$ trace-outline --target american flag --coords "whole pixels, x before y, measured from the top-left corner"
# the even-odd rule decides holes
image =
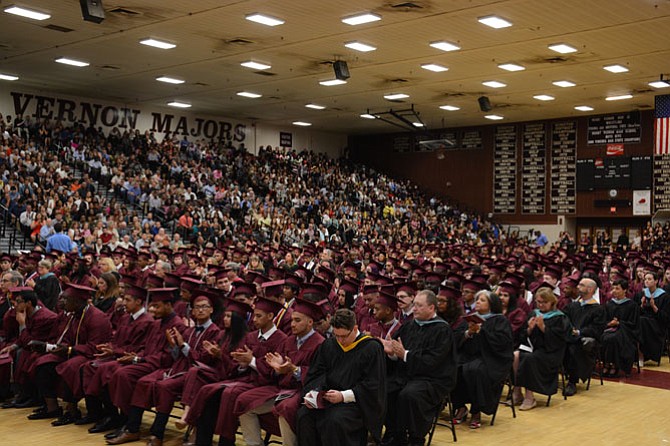
[[[654,148],[654,154],[659,155],[663,155],[670,154],[670,95],[660,95],[655,97],[655,120],[654,135],[655,139]]]

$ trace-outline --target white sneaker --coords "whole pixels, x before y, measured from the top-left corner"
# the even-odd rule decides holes
[[[638,363],[638,364],[640,368],[644,367],[644,362],[646,362],[642,359],[640,359]]]

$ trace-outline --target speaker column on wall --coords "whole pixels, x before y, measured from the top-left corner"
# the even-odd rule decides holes
[[[479,106],[481,111],[486,112],[491,111],[492,107],[489,98],[485,96],[483,96],[478,98]]]
[[[333,63],[333,67],[335,74],[336,79],[342,80],[346,80],[351,77],[350,76],[349,70],[346,61],[336,61]]]
[[[102,0],[80,0],[82,15],[84,20],[100,24],[105,18],[104,8],[102,4]]]

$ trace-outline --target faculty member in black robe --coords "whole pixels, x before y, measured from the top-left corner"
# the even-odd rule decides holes
[[[524,331],[526,335],[521,344],[520,349],[515,352],[514,363],[514,368],[516,376],[514,403],[521,403],[520,410],[530,410],[537,405],[533,392],[549,395],[555,394],[558,388],[557,375],[564,356],[566,345],[566,339],[571,329],[570,322],[564,313],[556,309],[557,303],[557,298],[552,289],[543,286],[535,292],[535,301],[536,309],[531,312]],[[520,393],[523,386],[526,390],[525,397]]]
[[[380,440],[386,405],[386,367],[383,346],[379,341],[369,336],[361,334],[356,323],[355,313],[348,309],[339,309],[331,319],[334,335],[323,343],[315,355],[304,384],[303,395],[309,396],[318,392],[318,403],[316,408],[305,400],[305,405],[299,409],[297,416],[297,435],[299,444],[313,446],[358,446],[364,443],[369,431],[376,441]]]
[[[656,274],[652,272],[646,272],[644,275],[644,289],[635,295],[635,301],[640,307],[640,336],[639,340],[640,354],[640,366],[644,365],[644,360],[652,360],[660,363],[660,360],[664,345],[667,327],[670,317],[670,297],[663,289],[658,287],[658,278]]]
[[[389,356],[388,369],[388,402],[384,444],[411,445],[424,445],[424,439],[431,427],[433,418],[437,410],[441,408],[445,397],[454,388],[457,366],[456,350],[454,338],[450,325],[436,314],[437,302],[435,294],[429,290],[423,290],[416,295],[413,308],[414,320],[402,326],[391,340],[383,340],[385,353]]]
[[[494,414],[499,401],[499,395],[504,380],[510,372],[512,366],[514,342],[510,323],[502,313],[502,304],[500,299],[496,294],[486,290],[482,290],[475,295],[475,313],[484,321],[480,323],[470,322],[464,338],[459,348],[459,363],[458,384],[452,393],[452,400],[456,410],[455,418],[459,423],[465,421],[467,414],[466,403],[471,403],[470,411],[472,415],[470,427],[474,429],[481,427],[481,412],[488,414]]]
[[[602,357],[605,369],[604,374],[608,376],[617,376],[621,369],[626,375],[630,374],[633,362],[636,360],[637,342],[639,336],[640,308],[633,300],[626,298],[628,283],[626,279],[615,279],[611,288],[611,298],[606,305],[606,311],[608,323],[601,340],[602,346]]]

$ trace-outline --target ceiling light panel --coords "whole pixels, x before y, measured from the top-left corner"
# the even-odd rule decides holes
[[[186,103],[185,103],[178,101],[173,101],[168,103],[169,106],[179,108],[189,108],[193,105]]]
[[[486,115],[485,118],[491,120],[500,120],[504,119],[504,117],[499,115]]]
[[[6,8],[5,7],[4,12],[15,15],[35,20],[42,21],[50,18],[51,16],[49,14],[30,9],[17,6],[10,6]]]
[[[304,127],[311,126],[312,124],[308,122],[299,121],[295,121],[291,124],[298,126],[302,126]]]
[[[481,23],[492,28],[499,29],[513,26],[511,22],[501,17],[493,15],[488,16],[480,17],[477,20]]]
[[[493,88],[503,88],[507,86],[507,84],[497,81],[485,81],[481,83],[484,85]]]
[[[354,26],[373,22],[381,20],[382,17],[380,15],[372,13],[363,13],[356,15],[350,16],[343,19],[342,20],[343,23]]]
[[[345,84],[347,83],[346,81],[338,79],[329,79],[331,80],[327,80],[319,81],[319,84],[325,86],[333,86]]]
[[[402,93],[391,93],[393,94],[384,95],[384,98],[388,100],[398,100],[402,99],[409,98],[409,95]]]
[[[271,68],[271,65],[263,63],[250,60],[251,61],[246,61],[241,63],[240,65],[244,67],[253,69],[258,70],[266,70]]]
[[[460,110],[460,107],[455,106],[451,105],[444,105],[439,107],[439,108],[447,111],[455,111]]]
[[[541,94],[539,95],[537,95],[533,96],[534,99],[542,101],[550,101],[555,100],[555,97],[551,96],[552,95]]]
[[[174,78],[166,76],[161,76],[156,78],[156,80],[161,82],[173,84],[181,84],[185,83],[185,81],[181,79]]]
[[[548,48],[551,50],[561,54],[567,54],[579,51],[577,50],[578,49],[567,44],[561,43],[558,43],[554,44],[548,45]]]
[[[285,21],[275,17],[266,14],[256,13],[245,15],[245,19],[250,21],[272,27],[284,24]]]
[[[526,70],[524,69],[526,68],[518,64],[512,63],[505,63],[503,64],[499,64],[498,67],[499,68],[504,70],[513,72]]]
[[[350,41],[352,42],[347,42],[344,46],[350,49],[351,49],[362,52],[368,52],[375,51],[377,48],[373,46],[360,42],[356,41]]]
[[[563,88],[568,88],[576,86],[576,84],[570,81],[565,80],[561,80],[559,81],[555,81],[551,83],[554,85]]]
[[[306,104],[305,107],[308,108],[316,110],[323,110],[327,107],[321,105],[315,104]]]
[[[19,77],[17,76],[6,74],[0,74],[0,80],[13,81],[15,81],[19,79]]]
[[[431,71],[436,72],[443,72],[448,71],[448,68],[438,64],[434,64],[430,63],[432,64],[425,64],[421,65],[421,68]]]
[[[625,94],[621,95],[618,95],[606,97],[606,100],[609,101],[615,101],[622,100],[631,99],[633,96],[629,94]]]
[[[447,52],[461,50],[460,46],[457,45],[453,43],[446,41],[436,41],[430,43],[430,46],[437,49]]]
[[[622,73],[627,72],[630,70],[628,68],[622,65],[618,64],[614,64],[612,65],[604,66],[603,69],[612,73]]]
[[[591,107],[586,105],[578,105],[580,106],[575,106],[574,108],[579,111],[592,111],[595,109]]]
[[[240,96],[254,99],[262,97],[262,95],[257,93],[250,92],[244,91],[240,91],[242,92],[238,92],[237,95]]]
[[[149,46],[160,49],[172,49],[176,47],[176,44],[152,38],[148,38],[140,41],[139,43],[144,45]]]
[[[87,62],[81,61],[73,59],[62,57],[55,60],[56,62],[67,65],[78,67],[85,67],[91,65]]]

